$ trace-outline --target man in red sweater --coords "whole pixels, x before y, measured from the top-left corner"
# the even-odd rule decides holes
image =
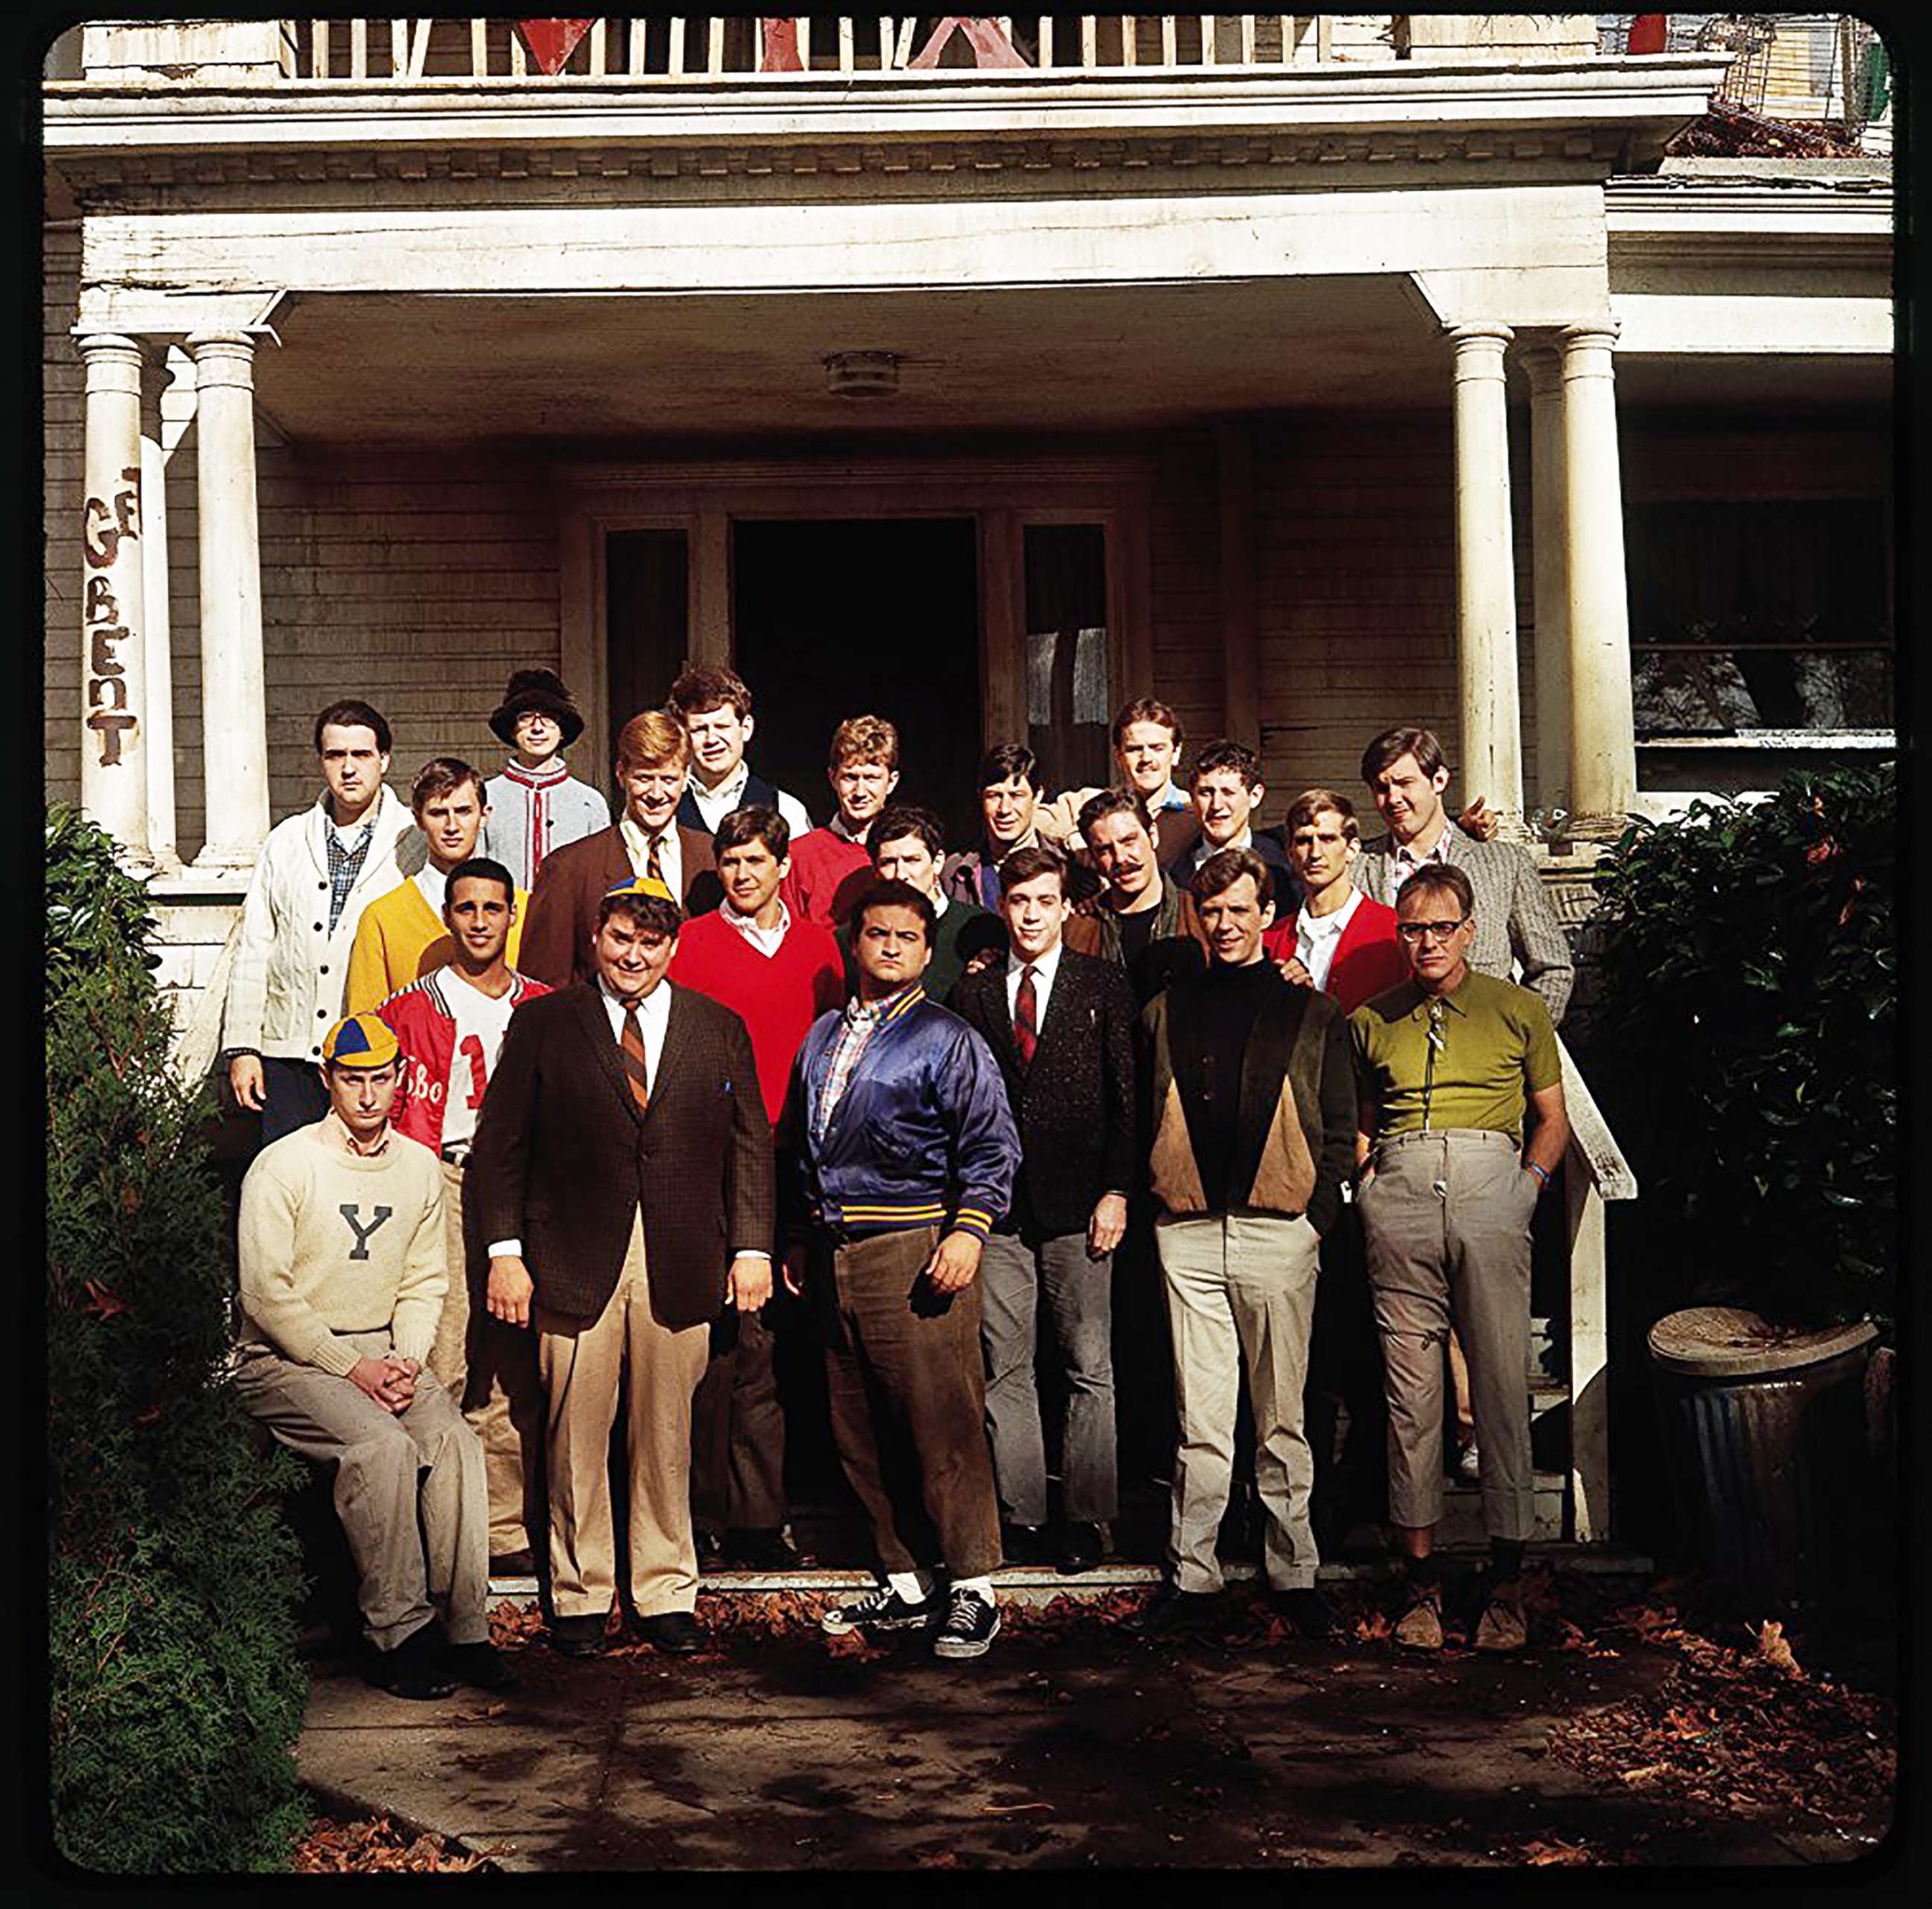
[[[876,879],[868,850],[868,831],[899,781],[899,741],[893,724],[870,713],[845,719],[834,733],[827,774],[838,806],[831,823],[800,836],[791,845],[790,867],[779,891],[791,915],[830,926],[842,926],[857,897]]]
[[[1346,1016],[1377,993],[1399,985],[1406,978],[1408,964],[1398,943],[1395,910],[1364,895],[1352,884],[1352,871],[1360,852],[1360,829],[1348,799],[1331,790],[1318,787],[1306,791],[1290,806],[1282,827],[1289,859],[1305,892],[1299,911],[1269,932],[1268,951],[1288,980],[1331,994]]]
[[[844,992],[841,952],[829,928],[793,914],[780,890],[793,866],[788,824],[774,808],[753,804],[728,813],[720,823],[713,848],[724,899],[717,911],[686,923],[668,976],[736,1012],[749,1031],[762,1095],[773,1128],[777,1129],[795,1056],[817,1016],[843,1004]],[[783,1568],[798,1561],[784,1532],[784,1419],[776,1387],[772,1329],[764,1313],[782,1307],[776,1292],[764,1310],[726,1312],[712,1328],[712,1356],[693,1402],[692,1509],[700,1553],[752,1568]]]

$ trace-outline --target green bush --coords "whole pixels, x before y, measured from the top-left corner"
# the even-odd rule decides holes
[[[1888,1323],[1894,1311],[1897,1243],[1897,959],[1894,926],[1896,780],[1890,766],[1795,774],[1768,800],[1694,803],[1682,818],[1630,827],[1598,870],[1604,1001],[1590,1062],[1606,1112],[1638,1172],[1646,1240],[1681,1268],[1675,1304],[1742,1304],[1784,1324],[1820,1325],[1868,1316]]]
[[[247,1419],[219,1380],[230,1333],[225,1208],[202,1135],[208,1103],[179,1087],[169,1066],[170,1017],[151,975],[153,925],[142,887],[115,866],[110,839],[67,810],[52,809],[46,824],[50,1777],[54,1838],[67,1859],[89,1870],[140,1873],[278,1868],[306,1820],[292,1756],[306,1689],[294,1642],[300,1564],[279,1507],[294,1461],[259,1454]]]

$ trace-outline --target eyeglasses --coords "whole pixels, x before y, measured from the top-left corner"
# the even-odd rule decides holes
[[[1397,925],[1397,934],[1405,941],[1412,944],[1424,941],[1446,942],[1459,930],[1466,926],[1471,917],[1466,917],[1444,921],[1400,922]]]

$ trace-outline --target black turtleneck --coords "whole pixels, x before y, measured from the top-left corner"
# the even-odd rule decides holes
[[[1273,991],[1288,985],[1266,958],[1245,966],[1211,965],[1194,986],[1190,1014],[1198,1037],[1174,1055],[1174,1073],[1209,1211],[1226,1211],[1228,1173],[1235,1147],[1244,1057],[1255,1023]]]

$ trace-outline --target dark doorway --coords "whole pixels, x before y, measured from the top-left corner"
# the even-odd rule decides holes
[[[901,738],[901,780],[894,798],[925,803],[944,818],[950,848],[971,846],[979,830],[976,776],[982,741],[976,524],[969,518],[736,522],[731,544],[735,665],[754,693],[758,728],[750,755],[762,774],[800,796],[818,821],[829,820],[833,806],[825,771],[830,737],[841,719],[868,711],[892,722]]]

